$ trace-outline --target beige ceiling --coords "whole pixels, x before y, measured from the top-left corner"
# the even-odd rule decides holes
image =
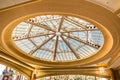
[[[0,0],[0,9],[8,7],[19,4],[30,1],[32,0]]]
[[[89,1],[102,6],[114,12],[115,11],[119,9],[120,9],[120,0],[87,0],[85,1]]]
[[[112,11],[113,12],[118,11],[116,10],[120,9],[120,0],[85,0],[96,4],[97,4],[106,8]],[[0,9],[6,8],[12,6],[26,2],[33,1],[31,0],[0,0]]]

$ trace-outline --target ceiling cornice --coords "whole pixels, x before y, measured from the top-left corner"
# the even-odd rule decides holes
[[[20,7],[25,5],[34,3],[38,1],[42,1],[40,0],[32,0],[30,1],[25,2],[18,4],[14,5],[3,8],[0,9],[0,12],[8,10],[15,8]]]

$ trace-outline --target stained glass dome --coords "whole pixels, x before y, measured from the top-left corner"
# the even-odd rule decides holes
[[[97,54],[97,50],[98,52],[102,46],[104,39],[102,32],[96,26],[85,20],[75,17],[71,16],[59,15],[40,15],[42,16],[37,16],[33,17],[21,22],[13,29],[12,34],[12,38],[16,46],[26,54],[36,57],[42,60],[51,61],[57,61],[61,62],[66,61],[72,61],[80,59],[84,59],[89,57],[95,54]]]

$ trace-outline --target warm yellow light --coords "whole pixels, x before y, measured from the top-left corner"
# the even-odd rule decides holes
[[[104,67],[100,67],[99,70],[101,74],[105,73],[105,68]]]
[[[35,68],[34,73],[35,74],[37,74],[37,70]]]

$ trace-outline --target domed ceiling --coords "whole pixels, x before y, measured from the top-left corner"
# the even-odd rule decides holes
[[[103,35],[101,31],[96,26],[89,22],[85,20],[75,17],[71,16],[57,15],[39,15],[41,16],[37,16],[33,17],[21,22],[13,29],[12,34],[12,38],[15,44],[19,49],[19,50],[24,52],[24,53],[38,58],[42,60],[51,61],[57,61],[61,62],[66,61],[71,61],[84,59],[89,57],[97,53],[100,49],[101,48],[104,41]]]

